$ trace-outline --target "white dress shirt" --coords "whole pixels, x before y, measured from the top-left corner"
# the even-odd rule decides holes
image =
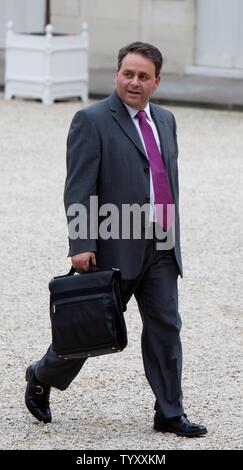
[[[148,156],[146,148],[140,127],[138,118],[135,117],[138,112],[138,110],[130,107],[124,101],[124,104],[126,107],[137,130],[144,147],[145,152],[148,159]],[[156,216],[154,204],[155,204],[154,190],[152,176],[151,169],[149,166],[150,170],[150,206],[149,221],[151,222],[156,221]],[[147,117],[147,121],[148,123],[151,127],[157,144],[160,152],[161,152],[161,148],[160,143],[158,132],[155,124],[151,116],[150,107],[149,103],[147,103],[146,107],[143,109],[146,113]]]

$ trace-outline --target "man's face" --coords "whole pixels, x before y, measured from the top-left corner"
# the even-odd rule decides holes
[[[129,53],[124,58],[122,62],[121,67],[116,76],[116,87],[118,95],[125,103],[131,107],[139,110],[144,108],[152,95],[157,88],[160,82],[160,77],[155,75],[155,65],[153,61],[139,54],[133,53]]]

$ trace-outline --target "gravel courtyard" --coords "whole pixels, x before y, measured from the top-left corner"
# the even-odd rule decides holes
[[[67,258],[67,231],[62,199],[65,174],[65,149],[67,133],[72,116],[81,106],[79,101],[57,103],[48,107],[31,100],[13,100],[6,103],[0,94],[1,233],[1,352],[0,356],[1,392],[1,449],[219,449],[238,449],[242,448],[241,387],[240,320],[242,313],[242,208],[239,201],[242,197],[243,113],[167,106],[174,112],[178,127],[182,240],[184,267],[184,278],[179,280],[180,298],[180,312],[183,320],[182,337],[184,349],[183,386],[185,409],[190,419],[206,425],[209,432],[205,437],[194,439],[181,438],[170,434],[161,434],[153,432],[153,395],[144,376],[140,345],[141,320],[134,300],[130,301],[126,315],[129,345],[122,353],[88,360],[79,375],[65,392],[52,389],[51,400],[53,423],[46,425],[36,422],[24,407],[25,375],[26,365],[42,356],[49,344],[51,336],[48,305],[49,299],[48,283],[51,277],[68,271],[70,262]]]

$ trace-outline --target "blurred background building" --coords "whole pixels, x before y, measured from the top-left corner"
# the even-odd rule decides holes
[[[123,45],[136,40],[151,42],[160,48],[164,56],[164,70],[165,76],[170,76],[174,84],[179,83],[178,78],[188,79],[194,77],[193,84],[200,77],[205,81],[205,77],[234,79],[233,83],[239,87],[243,85],[243,0],[83,0],[51,0],[51,21],[55,32],[70,33],[77,33],[80,29],[81,21],[87,21],[89,27],[90,41],[90,53],[89,64],[91,72],[91,90],[96,89],[97,93],[109,92],[112,72],[116,66],[116,58],[118,49]],[[4,41],[7,21],[12,19],[15,31],[30,32],[43,30],[46,0],[0,0],[0,84],[4,83]]]

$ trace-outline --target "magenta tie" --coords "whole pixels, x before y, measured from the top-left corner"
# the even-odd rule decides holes
[[[157,206],[156,211],[157,219],[158,223],[166,230],[170,228],[174,221],[174,217],[170,215],[170,211],[167,212],[167,204],[173,204],[173,199],[169,183],[167,172],[161,155],[151,127],[147,121],[146,117],[147,117],[145,110],[141,110],[135,115],[138,117],[140,129],[141,131],[146,148],[151,170],[152,174],[153,185],[155,198],[155,204],[163,205],[163,223],[162,220],[162,213]]]

